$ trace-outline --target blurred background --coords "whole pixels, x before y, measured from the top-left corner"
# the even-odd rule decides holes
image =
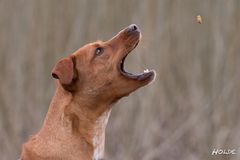
[[[240,159],[240,55],[240,0],[234,0],[129,0],[95,0],[0,0],[0,160],[18,159],[21,151],[21,146],[28,138],[39,130],[42,124],[55,88],[55,83],[51,76],[51,71],[55,63],[61,58],[72,53],[83,45],[100,39],[107,40],[129,24],[136,23],[142,31],[143,39],[135,51],[128,58],[125,64],[128,71],[135,72],[141,72],[146,68],[155,69],[158,75],[154,83],[135,92],[115,105],[112,112],[107,129],[106,140],[106,159],[113,160],[207,160],[235,160]],[[213,148],[218,149],[237,149],[237,155],[211,155]],[[203,19],[203,24],[196,23],[196,17],[199,13]]]

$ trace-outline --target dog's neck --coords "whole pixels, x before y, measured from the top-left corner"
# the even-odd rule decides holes
[[[94,147],[93,155],[93,159],[95,160],[99,160],[104,158],[104,154],[105,138],[105,131],[106,127],[109,117],[111,111],[110,110],[105,112],[96,120],[95,125],[93,135],[91,138],[93,147]]]
[[[106,127],[111,110],[108,104],[100,104],[94,103],[94,99],[88,99],[83,95],[78,95],[70,93],[65,90],[58,84],[57,90],[53,98],[51,103],[43,126],[38,135],[40,137],[46,137],[53,136],[50,138],[53,144],[59,145],[63,145],[67,148],[69,144],[69,151],[77,155],[76,159],[83,157],[85,157],[81,159],[86,159],[99,160],[104,158],[105,132]],[[57,146],[56,149],[60,149]]]
[[[83,99],[78,96],[77,96],[75,100],[65,109],[65,122],[68,121],[69,123],[69,127],[68,131],[77,136],[82,137],[82,141],[84,141],[92,147],[89,147],[94,149],[86,152],[92,152],[92,159],[95,160],[99,160],[104,158],[105,135],[105,131],[111,111],[111,109],[105,104],[93,104],[94,100],[91,100],[83,98]],[[71,116],[76,117],[76,120],[75,118],[71,118]]]
[[[74,96],[69,104],[64,110],[65,122],[68,121],[70,126],[69,130],[73,135],[77,135],[82,138],[82,140],[89,144],[93,148],[92,159],[95,160],[99,160],[104,158],[105,135],[105,131],[111,111],[110,104],[106,103],[99,103],[102,101],[100,101],[93,96],[89,95],[86,95],[82,93],[76,94],[75,92]]]

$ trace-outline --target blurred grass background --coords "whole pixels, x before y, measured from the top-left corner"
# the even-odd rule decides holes
[[[0,0],[0,144],[0,160],[18,159],[21,149],[21,144],[27,140],[29,136],[37,132],[41,126],[46,113],[55,88],[54,83],[50,73],[57,60],[73,52],[85,44],[99,39],[106,40],[114,35],[123,28],[134,22],[139,26],[144,37],[137,49],[128,58],[126,64],[127,71],[140,72],[147,68],[156,70],[158,75],[154,83],[137,91],[121,101],[114,108],[107,127],[106,144],[106,159],[119,160],[158,160],[162,159],[167,160],[235,160],[240,159],[240,75],[240,0],[234,0],[138,0],[101,0],[97,1],[89,0]],[[213,148],[234,148],[239,150],[236,155],[227,155],[210,156]],[[199,13],[203,18],[203,24],[197,24],[196,17]]]

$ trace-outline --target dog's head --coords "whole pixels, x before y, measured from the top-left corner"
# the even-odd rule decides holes
[[[53,77],[59,80],[60,84],[68,91],[90,96],[98,99],[99,100],[101,99],[105,101],[108,100],[112,102],[122,97],[127,95],[137,89],[149,83],[154,79],[155,73],[153,70],[145,70],[144,73],[139,74],[135,74],[129,73],[124,70],[124,63],[125,59],[130,52],[136,47],[141,37],[141,33],[139,29],[136,25],[131,25],[119,32],[116,36],[109,40],[104,42],[100,41],[88,44],[84,46],[71,55],[59,61],[55,66],[52,72]]]

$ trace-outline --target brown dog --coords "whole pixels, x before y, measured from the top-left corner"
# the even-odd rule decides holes
[[[135,90],[151,82],[155,76],[155,72],[146,70],[141,74],[136,75],[129,73],[124,70],[124,61],[126,57],[137,45],[141,37],[141,33],[136,25],[131,25],[121,31],[113,38],[105,42],[99,41],[88,44],[81,48],[71,55],[59,61],[55,66],[52,72],[52,76],[57,79],[57,88],[42,128],[39,133],[32,137],[28,142],[24,144],[20,160],[98,160],[104,158],[105,130],[110,113],[112,104],[122,97],[126,96]]]

